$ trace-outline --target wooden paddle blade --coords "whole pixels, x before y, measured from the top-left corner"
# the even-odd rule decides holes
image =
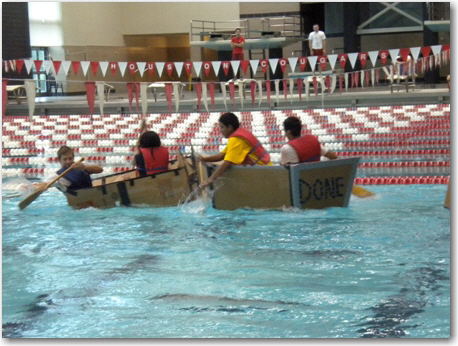
[[[19,203],[19,209],[22,210],[24,209],[36,199],[43,191],[35,191]]]
[[[354,185],[352,189],[352,194],[360,198],[364,198],[371,197],[375,196],[375,193],[372,192],[365,189],[360,186]]]

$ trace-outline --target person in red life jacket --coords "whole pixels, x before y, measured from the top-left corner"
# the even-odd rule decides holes
[[[301,129],[302,125],[299,118],[292,116],[286,119],[283,124],[286,137],[290,140],[290,141],[281,148],[281,164],[283,165],[299,163],[320,161],[321,156],[327,157],[329,159],[337,159],[337,155],[320,144],[318,139],[316,136],[310,135],[301,136]]]
[[[44,190],[49,182],[50,182],[70,167],[72,168],[65,176],[61,178],[53,185],[63,192],[92,187],[92,181],[89,174],[103,173],[103,169],[101,166],[92,164],[85,164],[82,162],[74,162],[74,152],[69,146],[63,146],[58,150],[57,155],[61,168],[56,173],[56,174],[47,178],[42,182],[34,184],[37,190]]]
[[[217,170],[205,181],[199,186],[203,188],[211,184],[228,169],[233,165],[272,165],[269,153],[263,147],[257,138],[250,132],[239,127],[239,121],[236,115],[232,113],[225,113],[219,117],[219,125],[221,133],[224,137],[229,139],[226,148],[220,153],[208,157],[199,156],[199,159],[204,162],[215,162],[224,160]]]
[[[231,46],[233,50],[232,55],[232,60],[244,60],[244,53],[243,48],[245,44],[245,39],[239,34],[241,34],[241,30],[242,29],[238,28],[235,31],[235,35],[231,40]]]
[[[137,151],[134,157],[136,168],[139,176],[143,176],[155,174],[168,171],[169,157],[169,153],[167,148],[161,145],[161,141],[157,133],[153,131],[146,131],[141,134],[138,142]]]

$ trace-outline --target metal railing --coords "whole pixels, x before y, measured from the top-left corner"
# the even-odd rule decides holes
[[[264,32],[269,31],[276,33],[278,33],[280,37],[302,37],[302,18],[299,16],[284,16],[282,17],[267,17],[261,19],[262,25],[262,29]]]
[[[434,21],[437,20],[450,20],[450,2],[429,2],[426,4],[427,8],[428,16],[428,20]]]
[[[213,21],[191,20],[190,27],[190,41],[202,41],[206,37],[210,37],[210,38],[214,35],[222,35],[224,39],[230,39],[233,34],[237,28],[241,28],[241,35],[246,38],[250,38],[249,21],[247,20],[239,20],[217,21],[218,22]]]

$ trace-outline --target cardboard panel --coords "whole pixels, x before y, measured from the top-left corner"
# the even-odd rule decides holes
[[[233,166],[221,177],[214,184],[213,204],[215,209],[229,210],[233,210],[246,207],[264,209],[277,209],[291,206],[291,196],[288,170],[283,167],[251,167]]]
[[[449,181],[447,190],[446,195],[446,197],[444,203],[444,207],[450,209],[450,183]]]

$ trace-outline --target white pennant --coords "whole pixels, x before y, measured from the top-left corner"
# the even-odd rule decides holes
[[[375,69],[372,69],[371,72],[371,79],[372,85],[374,88],[375,84]]]
[[[105,102],[104,95],[104,82],[96,81],[96,86],[98,97],[99,102],[100,114],[103,115],[104,113],[104,100]]]
[[[146,62],[137,62],[137,64],[138,70],[141,76],[142,78],[145,70],[146,64]],[[143,114],[145,114],[144,112]]]
[[[29,112],[29,116],[31,119],[34,113],[35,107],[36,87],[35,80],[26,80],[24,83],[27,97]]]
[[[338,56],[337,54],[331,54],[333,55],[329,55],[327,56],[331,67],[331,70],[334,70],[335,66]]]
[[[414,48],[410,48],[411,53],[414,61],[417,61],[418,60],[421,49],[421,47],[412,47]]]
[[[62,61],[62,65],[61,66],[64,71],[65,71],[65,75],[68,75],[71,64],[71,61]]]
[[[279,59],[277,58],[273,59],[269,59],[269,63],[272,70],[272,73],[275,74],[275,73]]]
[[[433,45],[435,46],[431,46],[431,49],[433,53],[433,55],[435,55],[441,52],[442,46],[443,45]]]
[[[260,80],[257,81],[259,93],[259,102],[258,106],[260,107],[261,105],[263,96],[262,91],[262,81]]]
[[[178,77],[180,77],[183,69],[184,63],[182,62],[176,62],[174,63],[175,67],[176,71],[177,71]]]
[[[290,93],[291,105],[293,102],[293,96],[294,82],[295,80],[291,78],[289,80]]]
[[[173,89],[175,100],[176,113],[178,113],[179,109],[180,99],[179,84],[177,83],[173,83]]]
[[[157,62],[155,63],[158,73],[159,77],[161,77],[165,64],[164,62]]]
[[[337,78],[336,74],[334,74],[330,77],[332,78],[331,83],[331,94],[334,93],[337,83]]]
[[[363,71],[360,71],[361,79],[360,77],[361,81],[361,87],[364,87],[365,75],[365,70],[361,70]]]
[[[307,60],[308,60],[309,63],[312,70],[313,72],[315,69],[316,64],[318,57],[319,56],[309,56]]]
[[[400,50],[401,49],[393,49],[389,50],[389,51],[391,58],[392,62],[395,62],[399,54]]]
[[[240,61],[231,61],[231,64],[233,71],[235,77],[237,75],[240,64]]]
[[[348,53],[347,55],[353,69],[354,69],[357,57],[358,57],[358,53]]]
[[[28,75],[29,74],[31,73],[31,70],[34,64],[34,61],[30,59],[26,60],[24,60],[24,63],[26,67]]]
[[[48,73],[48,75],[50,71],[52,66],[53,65],[51,60],[44,60],[43,62],[43,66],[45,69],[46,73]]]
[[[89,61],[81,61],[81,66],[85,77],[87,74],[87,73],[90,63]]]
[[[223,102],[225,106],[226,112],[227,110],[227,95],[225,82],[220,82],[220,85],[223,96]]]
[[[212,61],[212,65],[216,76],[220,75],[219,74],[220,67],[221,65],[221,61]]]
[[[208,107],[207,85],[206,81],[205,83],[204,81],[202,84],[202,97],[203,103],[208,113],[209,110]]]
[[[101,61],[100,63],[99,61],[100,70],[102,71],[102,75],[105,77],[106,74],[108,69],[108,61]]]
[[[238,87],[239,99],[241,104],[241,108],[243,111],[244,106],[243,101],[244,97],[243,92],[244,94],[244,82],[240,81],[237,82]]]
[[[349,78],[349,73],[345,73],[344,75],[345,83],[345,88],[347,92],[348,90],[349,79],[348,76]]]
[[[377,60],[379,53],[379,51],[369,51],[368,54],[370,58],[371,62],[374,68],[376,65]]]
[[[150,83],[145,82],[141,82],[140,85],[140,93],[141,103],[142,113],[143,115],[147,114],[148,102],[147,96],[147,92],[148,84]],[[137,63],[137,67],[138,65],[140,63]]]
[[[254,76],[256,74],[259,63],[259,60],[250,60],[250,65]]]
[[[118,62],[118,66],[122,77],[123,76],[124,76],[127,65],[127,62]]]
[[[291,68],[291,70],[293,73],[297,64],[298,58],[296,57],[290,57],[292,58],[288,58],[289,64]]]
[[[278,79],[274,80],[275,85],[275,89],[277,102],[277,107],[279,104],[279,85],[280,81],[281,80]]]

